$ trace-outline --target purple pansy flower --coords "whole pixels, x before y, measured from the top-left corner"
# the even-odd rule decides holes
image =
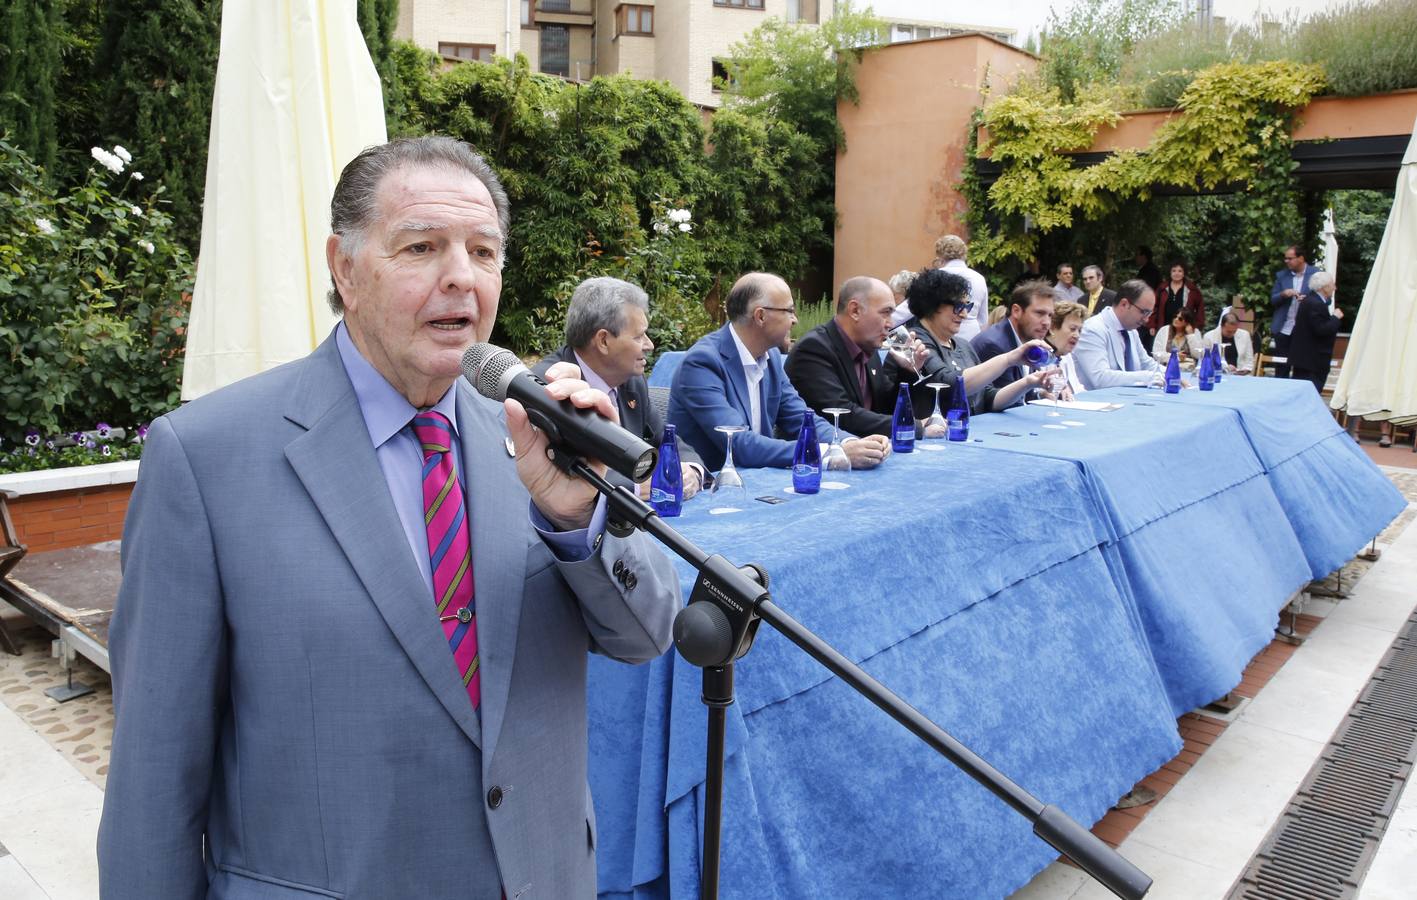
[[[101,454],[106,457],[111,455],[111,450],[108,444],[103,444],[100,449]]]
[[[46,450],[52,451],[56,449],[54,441],[52,439],[44,441]]]
[[[145,425],[139,426],[136,433],[137,439],[140,443],[144,441],[148,433],[148,427]]]
[[[24,440],[27,445],[32,449],[40,443],[40,435],[38,431],[34,429],[29,429],[26,433]]]
[[[85,437],[82,431],[77,431],[70,433],[69,438],[77,445],[82,446],[85,442]]]
[[[88,439],[84,441],[83,445],[86,449],[91,450],[96,449],[98,445],[93,439]]]
[[[96,432],[101,439],[107,439],[112,429],[107,423],[101,422],[94,427]]]

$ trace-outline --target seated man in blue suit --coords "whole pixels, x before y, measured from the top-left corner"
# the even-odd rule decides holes
[[[744,468],[790,467],[806,405],[785,375],[782,354],[796,320],[794,300],[785,281],[768,273],[749,273],[737,280],[726,299],[727,324],[694,343],[676,373],[670,398],[669,419],[681,437],[692,446],[713,471],[723,467],[726,439],[716,425],[743,425],[747,430],[733,436],[734,464]],[[854,469],[878,466],[889,452],[889,442],[878,434],[846,441],[843,445]],[[820,442],[831,441],[832,423],[819,417],[815,421]]]
[[[311,355],[204,396],[153,422],[123,536],[123,579],[110,633],[116,726],[98,845],[100,893],[105,900],[255,900],[259,898],[595,898],[595,820],[587,784],[587,652],[644,662],[667,649],[680,592],[669,560],[641,534],[621,539],[603,530],[605,504],[587,483],[564,475],[546,459],[547,442],[517,401],[489,401],[458,376],[465,349],[489,336],[495,323],[510,213],[506,194],[491,167],[466,144],[446,137],[424,137],[367,148],[345,167],[334,191],[326,253],[334,284],[329,303],[344,319]],[[548,395],[614,419],[611,402],[564,363],[548,372]]]
[[[1310,279],[1320,269],[1307,263],[1304,252],[1298,245],[1289,245],[1283,253],[1284,267],[1277,272],[1270,296],[1274,316],[1271,325],[1275,356],[1285,358],[1285,362],[1275,364],[1275,377],[1286,378],[1290,376],[1291,364],[1288,360],[1290,346],[1298,312],[1304,298],[1311,290]]]
[[[1046,339],[1051,329],[1053,310],[1056,296],[1052,287],[1041,281],[1029,281],[1021,284],[1011,292],[1008,316],[979,334],[971,342],[971,346],[981,362],[1010,352],[1028,341]],[[992,384],[997,389],[1002,389],[1029,374],[1023,364],[1009,366]],[[1026,396],[1015,402],[1023,402]]]

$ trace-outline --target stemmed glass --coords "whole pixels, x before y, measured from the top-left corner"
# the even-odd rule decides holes
[[[845,408],[824,408],[822,412],[832,416],[834,429],[832,440],[822,460],[823,471],[846,471],[850,469],[850,462],[840,441],[839,416],[850,411]]]
[[[1061,417],[1062,413],[1058,411],[1059,396],[1067,383],[1066,379],[1061,370],[1061,358],[1052,352],[1045,351],[1044,359],[1033,365],[1034,369],[1041,370],[1051,367],[1058,367],[1056,371],[1046,378],[1045,386],[1048,391],[1053,394],[1053,408],[1046,416],[1053,417]]]
[[[886,350],[897,353],[906,360],[917,377],[913,383],[918,384],[925,379],[926,375],[916,367],[914,360],[914,337],[910,330],[902,323],[888,333],[886,340]]]
[[[949,385],[942,382],[933,382],[925,385],[935,392],[934,397],[933,411],[924,424],[923,438],[929,440],[946,440],[948,432],[948,422],[942,414],[940,404],[940,391]],[[936,429],[938,433],[932,434],[932,429]]]
[[[733,462],[732,441],[734,434],[747,430],[745,425],[717,425],[714,429],[726,435],[726,447],[724,464],[716,476],[710,493],[714,499],[727,509],[741,509],[746,500],[747,493],[742,479]]]

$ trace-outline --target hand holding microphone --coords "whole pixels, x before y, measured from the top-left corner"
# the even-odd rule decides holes
[[[551,445],[585,457],[601,475],[608,466],[635,481],[644,480],[654,468],[655,449],[618,425],[618,414],[607,396],[575,377],[580,373],[570,364],[559,364],[548,371],[545,383],[533,374],[509,351],[480,342],[466,350],[462,363],[463,375],[481,395],[504,403],[510,435],[515,446],[518,472],[538,509],[556,526],[567,530],[587,527],[599,496],[590,484],[559,469],[547,456]]]

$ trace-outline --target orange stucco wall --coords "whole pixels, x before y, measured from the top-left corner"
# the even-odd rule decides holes
[[[980,34],[959,36],[891,45],[868,51],[855,71],[860,103],[841,102],[837,113],[846,138],[846,151],[838,155],[836,167],[836,202],[838,214],[835,248],[834,285],[862,273],[886,279],[903,268],[919,269],[932,261],[934,241],[950,231],[962,234],[965,204],[956,187],[962,175],[969,119],[983,98],[979,87],[987,77],[995,86],[1037,66],[1035,57]]]

